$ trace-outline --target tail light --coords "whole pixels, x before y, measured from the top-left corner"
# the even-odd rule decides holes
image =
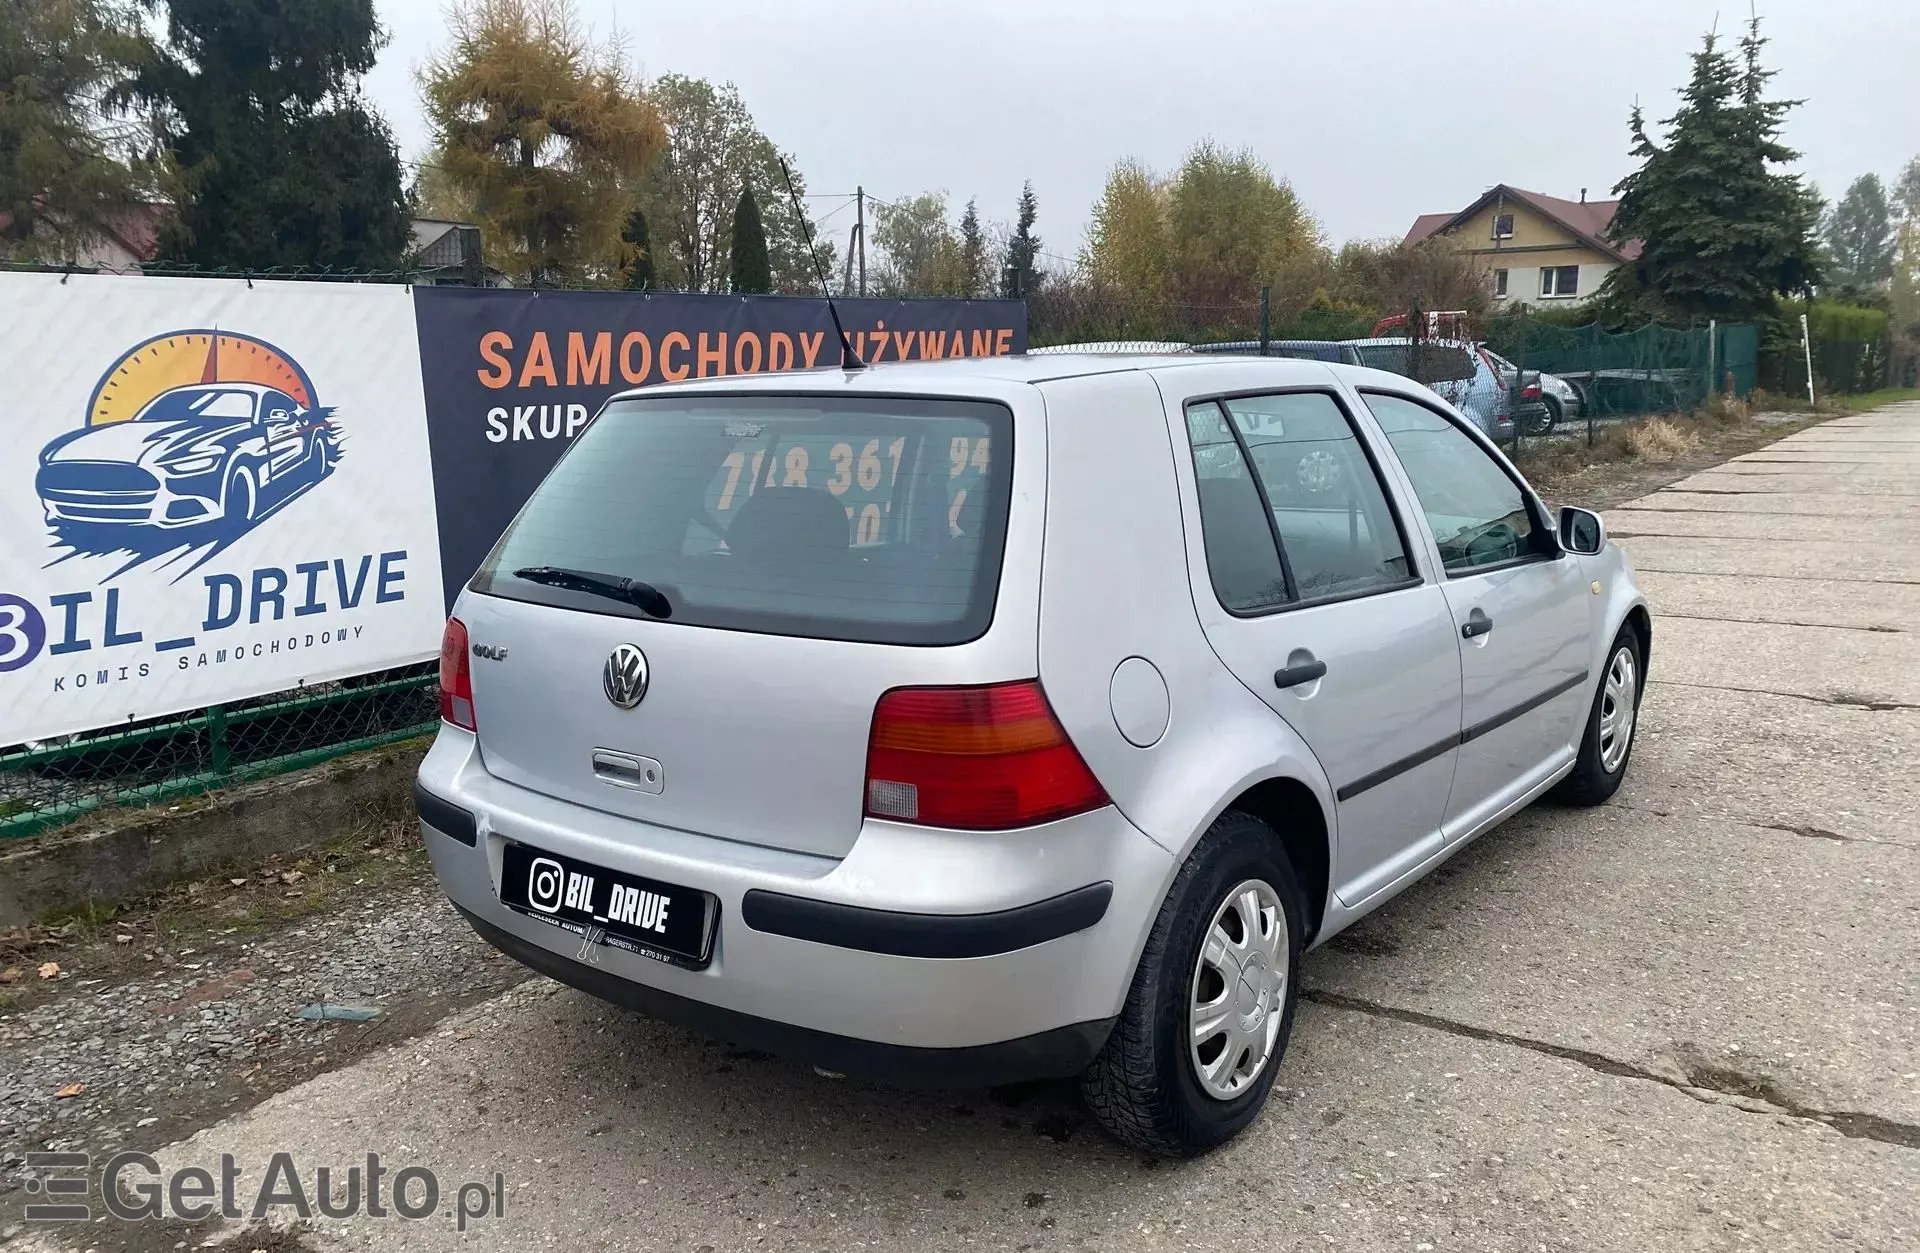
[[[1536,383],[1525,386],[1522,391],[1521,396],[1523,400],[1537,400],[1541,398],[1542,394],[1542,390],[1539,384]]]
[[[458,618],[449,618],[444,630],[439,665],[439,707],[441,720],[468,731],[476,731],[471,680],[469,638],[465,625]]]
[[[1037,680],[984,687],[904,688],[886,692],[876,706],[869,743],[865,812],[869,816],[930,826],[977,830],[1010,829],[1052,821],[1111,803],[1055,716]]]

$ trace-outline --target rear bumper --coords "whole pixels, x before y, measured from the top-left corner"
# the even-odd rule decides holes
[[[617,1002],[756,1047],[806,1058],[834,1070],[929,1082],[996,1082],[1071,1073],[1091,1058],[1123,1004],[1140,947],[1174,869],[1171,856],[1111,808],[1017,832],[964,834],[869,820],[843,860],[781,851],[650,825],[534,793],[487,775],[469,734],[445,727],[419,772],[423,835],[443,890],[490,942],[541,972]],[[710,964],[692,971],[605,946],[581,962],[578,938],[501,906],[497,889],[504,845],[509,840],[628,873],[713,893],[720,904]]]
[[[933,1048],[892,1045],[797,1026],[738,1012],[625,979],[521,938],[461,909],[477,934],[505,954],[540,973],[599,998],[717,1039],[769,1052],[851,1076],[919,1087],[983,1087],[1034,1079],[1070,1077],[1087,1068],[1115,1025],[1113,1018],[1064,1026],[1016,1039],[969,1047]]]

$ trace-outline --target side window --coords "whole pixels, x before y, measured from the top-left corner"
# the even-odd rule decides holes
[[[1231,612],[1247,614],[1275,607],[1287,601],[1285,576],[1251,471],[1218,403],[1206,402],[1187,406],[1186,417],[1195,467],[1203,539],[1210,579],[1220,603]]]
[[[1400,396],[1371,392],[1362,394],[1406,472],[1436,538],[1445,569],[1454,575],[1551,551],[1549,535],[1540,528],[1520,485],[1478,444],[1437,411]]]
[[[230,419],[250,419],[254,417],[254,398],[250,393],[235,391],[225,391],[214,395],[200,410],[200,416],[207,418]]]
[[[1385,588],[1404,583],[1412,573],[1402,536],[1374,467],[1337,401],[1328,393],[1303,392],[1229,399],[1223,403],[1247,449],[1273,515],[1294,597],[1307,600]]]
[[[290,397],[283,393],[274,391],[269,391],[263,394],[261,405],[263,414],[271,419],[277,413],[289,418],[296,412],[297,406]]]
[[[1471,354],[1466,348],[1448,345],[1430,345],[1425,348],[1427,378],[1418,381],[1431,383],[1469,380],[1475,377],[1477,371]]]

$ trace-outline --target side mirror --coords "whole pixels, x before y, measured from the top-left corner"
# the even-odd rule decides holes
[[[269,413],[269,420],[275,422],[283,422],[291,419],[291,415],[288,410],[276,408]]]
[[[1582,555],[1594,555],[1603,551],[1607,543],[1607,535],[1604,523],[1598,514],[1588,510],[1565,505],[1560,511],[1558,519],[1558,533],[1561,546],[1567,551]]]

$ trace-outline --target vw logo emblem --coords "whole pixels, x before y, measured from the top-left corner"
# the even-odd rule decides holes
[[[608,700],[619,708],[632,709],[645,697],[649,683],[649,669],[647,659],[639,647],[630,643],[623,643],[614,650],[607,660],[603,669],[603,689]]]

